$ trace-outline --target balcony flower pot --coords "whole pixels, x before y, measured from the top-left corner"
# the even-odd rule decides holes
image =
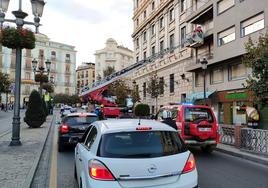
[[[0,43],[5,47],[13,49],[21,48],[22,49],[26,48],[27,49],[34,49],[35,47],[35,42],[36,40],[35,35],[31,30],[22,28],[17,29],[17,28],[10,27],[6,27],[1,30],[0,39]]]

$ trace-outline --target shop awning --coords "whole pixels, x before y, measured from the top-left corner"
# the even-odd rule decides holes
[[[188,94],[187,100],[190,101],[194,102],[195,100],[199,100],[204,98],[204,92],[195,92],[197,93],[193,93],[189,95]],[[206,94],[206,98],[207,98],[215,92],[217,90],[213,91],[207,91]]]

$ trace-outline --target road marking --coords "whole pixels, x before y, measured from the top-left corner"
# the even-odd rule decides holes
[[[57,127],[55,126],[53,126],[54,135],[53,136],[52,151],[51,162],[50,171],[49,188],[57,188],[57,153],[58,155],[57,150]]]

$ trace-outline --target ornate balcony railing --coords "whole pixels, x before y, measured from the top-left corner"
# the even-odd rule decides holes
[[[268,130],[253,129],[247,128],[242,128],[241,131],[241,149],[244,149],[253,152],[259,153],[263,153],[268,155]]]
[[[235,145],[235,141],[234,126],[230,125],[220,125],[220,142],[223,144],[231,145]]]

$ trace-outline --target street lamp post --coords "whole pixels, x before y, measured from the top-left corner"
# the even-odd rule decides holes
[[[206,72],[208,61],[207,62],[206,58],[202,58],[204,59],[200,62],[202,66],[203,72],[203,77],[204,81],[203,79],[204,89],[203,87],[204,91],[204,104],[206,104]]]
[[[46,65],[46,69],[45,71],[45,67],[44,67],[41,65],[38,66],[38,62],[35,58],[32,62],[33,71],[36,76],[36,73],[40,73],[41,77],[40,82],[39,92],[41,97],[42,97],[42,88],[43,84],[42,75],[43,77],[44,73],[47,73],[48,78],[49,76],[50,71],[51,63],[48,59],[45,63]]]
[[[3,24],[5,22],[15,23],[18,29],[22,28],[24,24],[29,25],[34,25],[36,29],[36,32],[38,32],[38,28],[40,25],[40,17],[42,16],[43,10],[45,3],[43,0],[31,0],[32,8],[32,12],[35,17],[33,22],[28,22],[23,20],[28,16],[28,14],[22,11],[22,0],[19,0],[19,9],[16,11],[12,11],[12,13],[15,17],[15,19],[5,19],[5,14],[7,11],[10,0],[0,0],[0,25],[2,30]],[[16,61],[15,88],[15,99],[14,114],[12,126],[12,136],[10,144],[10,146],[17,146],[21,145],[20,136],[20,101],[21,79],[21,59],[22,51],[21,47],[17,47],[16,50]]]

